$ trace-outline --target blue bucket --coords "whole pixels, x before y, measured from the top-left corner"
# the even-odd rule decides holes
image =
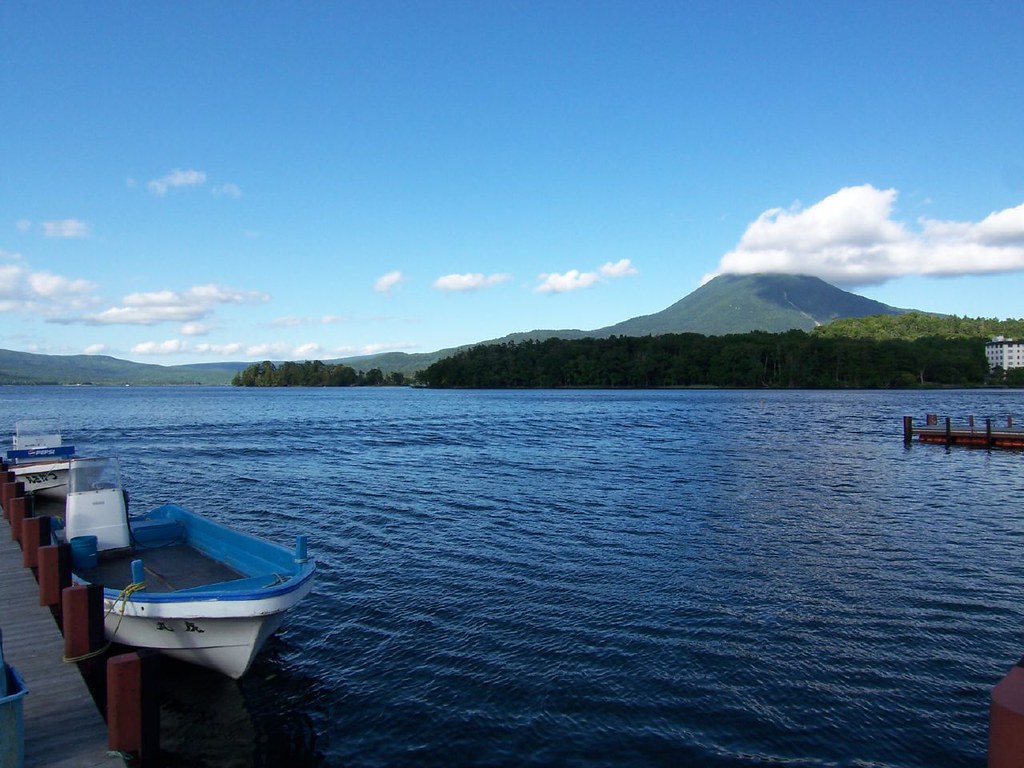
[[[4,665],[0,672],[6,679],[8,695],[0,697],[0,765],[13,768],[22,768],[24,764],[24,738],[23,699],[28,691],[23,681],[15,668],[9,665]]]
[[[96,567],[98,562],[97,550],[98,542],[97,536],[93,535],[73,537],[70,542],[73,569],[77,571],[91,569]]]

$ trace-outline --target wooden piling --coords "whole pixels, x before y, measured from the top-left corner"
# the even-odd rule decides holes
[[[69,543],[43,546],[38,549],[39,569],[38,573],[39,595],[39,604],[60,610],[61,604],[61,594],[63,589],[71,585],[71,551]]]
[[[20,544],[22,539],[22,525],[26,515],[26,500],[24,496],[14,496],[9,499],[8,502],[10,508],[9,513],[10,530],[11,539]]]
[[[22,522],[22,567],[30,568],[38,579],[38,560],[40,547],[49,545],[51,540],[51,517],[46,516],[42,517],[27,517]]]
[[[1024,762],[1024,659],[1020,660],[992,690],[990,702],[988,768],[1019,768]]]
[[[991,448],[993,447],[992,422],[991,418],[986,418],[986,447]]]
[[[16,484],[13,480],[13,474],[9,472],[8,475],[11,479],[0,484],[0,506],[2,506],[4,519],[10,520],[9,500],[14,496],[16,488]]]
[[[78,661],[105,646],[104,623],[103,586],[99,584],[77,584],[62,589],[62,600],[65,661]]]
[[[159,653],[150,649],[114,656],[107,663],[107,703],[108,745],[110,749],[131,754],[134,758],[132,765],[155,766],[159,756]]]
[[[948,447],[952,442],[951,418],[947,416],[945,419],[945,442]]]
[[[905,445],[909,445],[912,443],[913,433],[913,418],[910,416],[903,416],[903,437]]]

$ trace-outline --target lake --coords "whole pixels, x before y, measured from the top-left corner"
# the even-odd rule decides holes
[[[436,391],[417,389],[310,389],[1,387],[0,425],[26,417],[56,416],[80,454],[119,456],[134,512],[171,501],[290,546],[296,533],[307,533],[319,568],[316,589],[290,616],[240,682],[166,661],[161,735],[168,765],[195,766],[681,766],[983,766],[990,690],[1024,653],[1021,487],[1021,453],[902,444],[902,415],[1022,419],[1021,393],[1010,391]]]

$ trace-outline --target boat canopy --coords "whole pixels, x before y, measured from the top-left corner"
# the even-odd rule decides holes
[[[119,465],[117,458],[103,457],[95,458],[79,458],[71,461],[68,476],[68,495],[103,490],[121,490],[121,485]]]
[[[58,447],[62,445],[61,433],[57,419],[49,418],[39,418],[35,419],[24,419],[16,421],[13,445],[14,450],[21,450],[44,447]]]

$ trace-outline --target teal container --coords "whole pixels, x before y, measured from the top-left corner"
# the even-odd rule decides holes
[[[9,665],[4,665],[3,672],[6,681],[7,695],[0,697],[0,766],[15,768],[24,768],[24,735],[23,698],[29,691],[15,668]]]
[[[97,554],[98,538],[94,535],[73,537],[70,542],[73,570],[77,571],[91,569],[97,566],[98,558]]]

